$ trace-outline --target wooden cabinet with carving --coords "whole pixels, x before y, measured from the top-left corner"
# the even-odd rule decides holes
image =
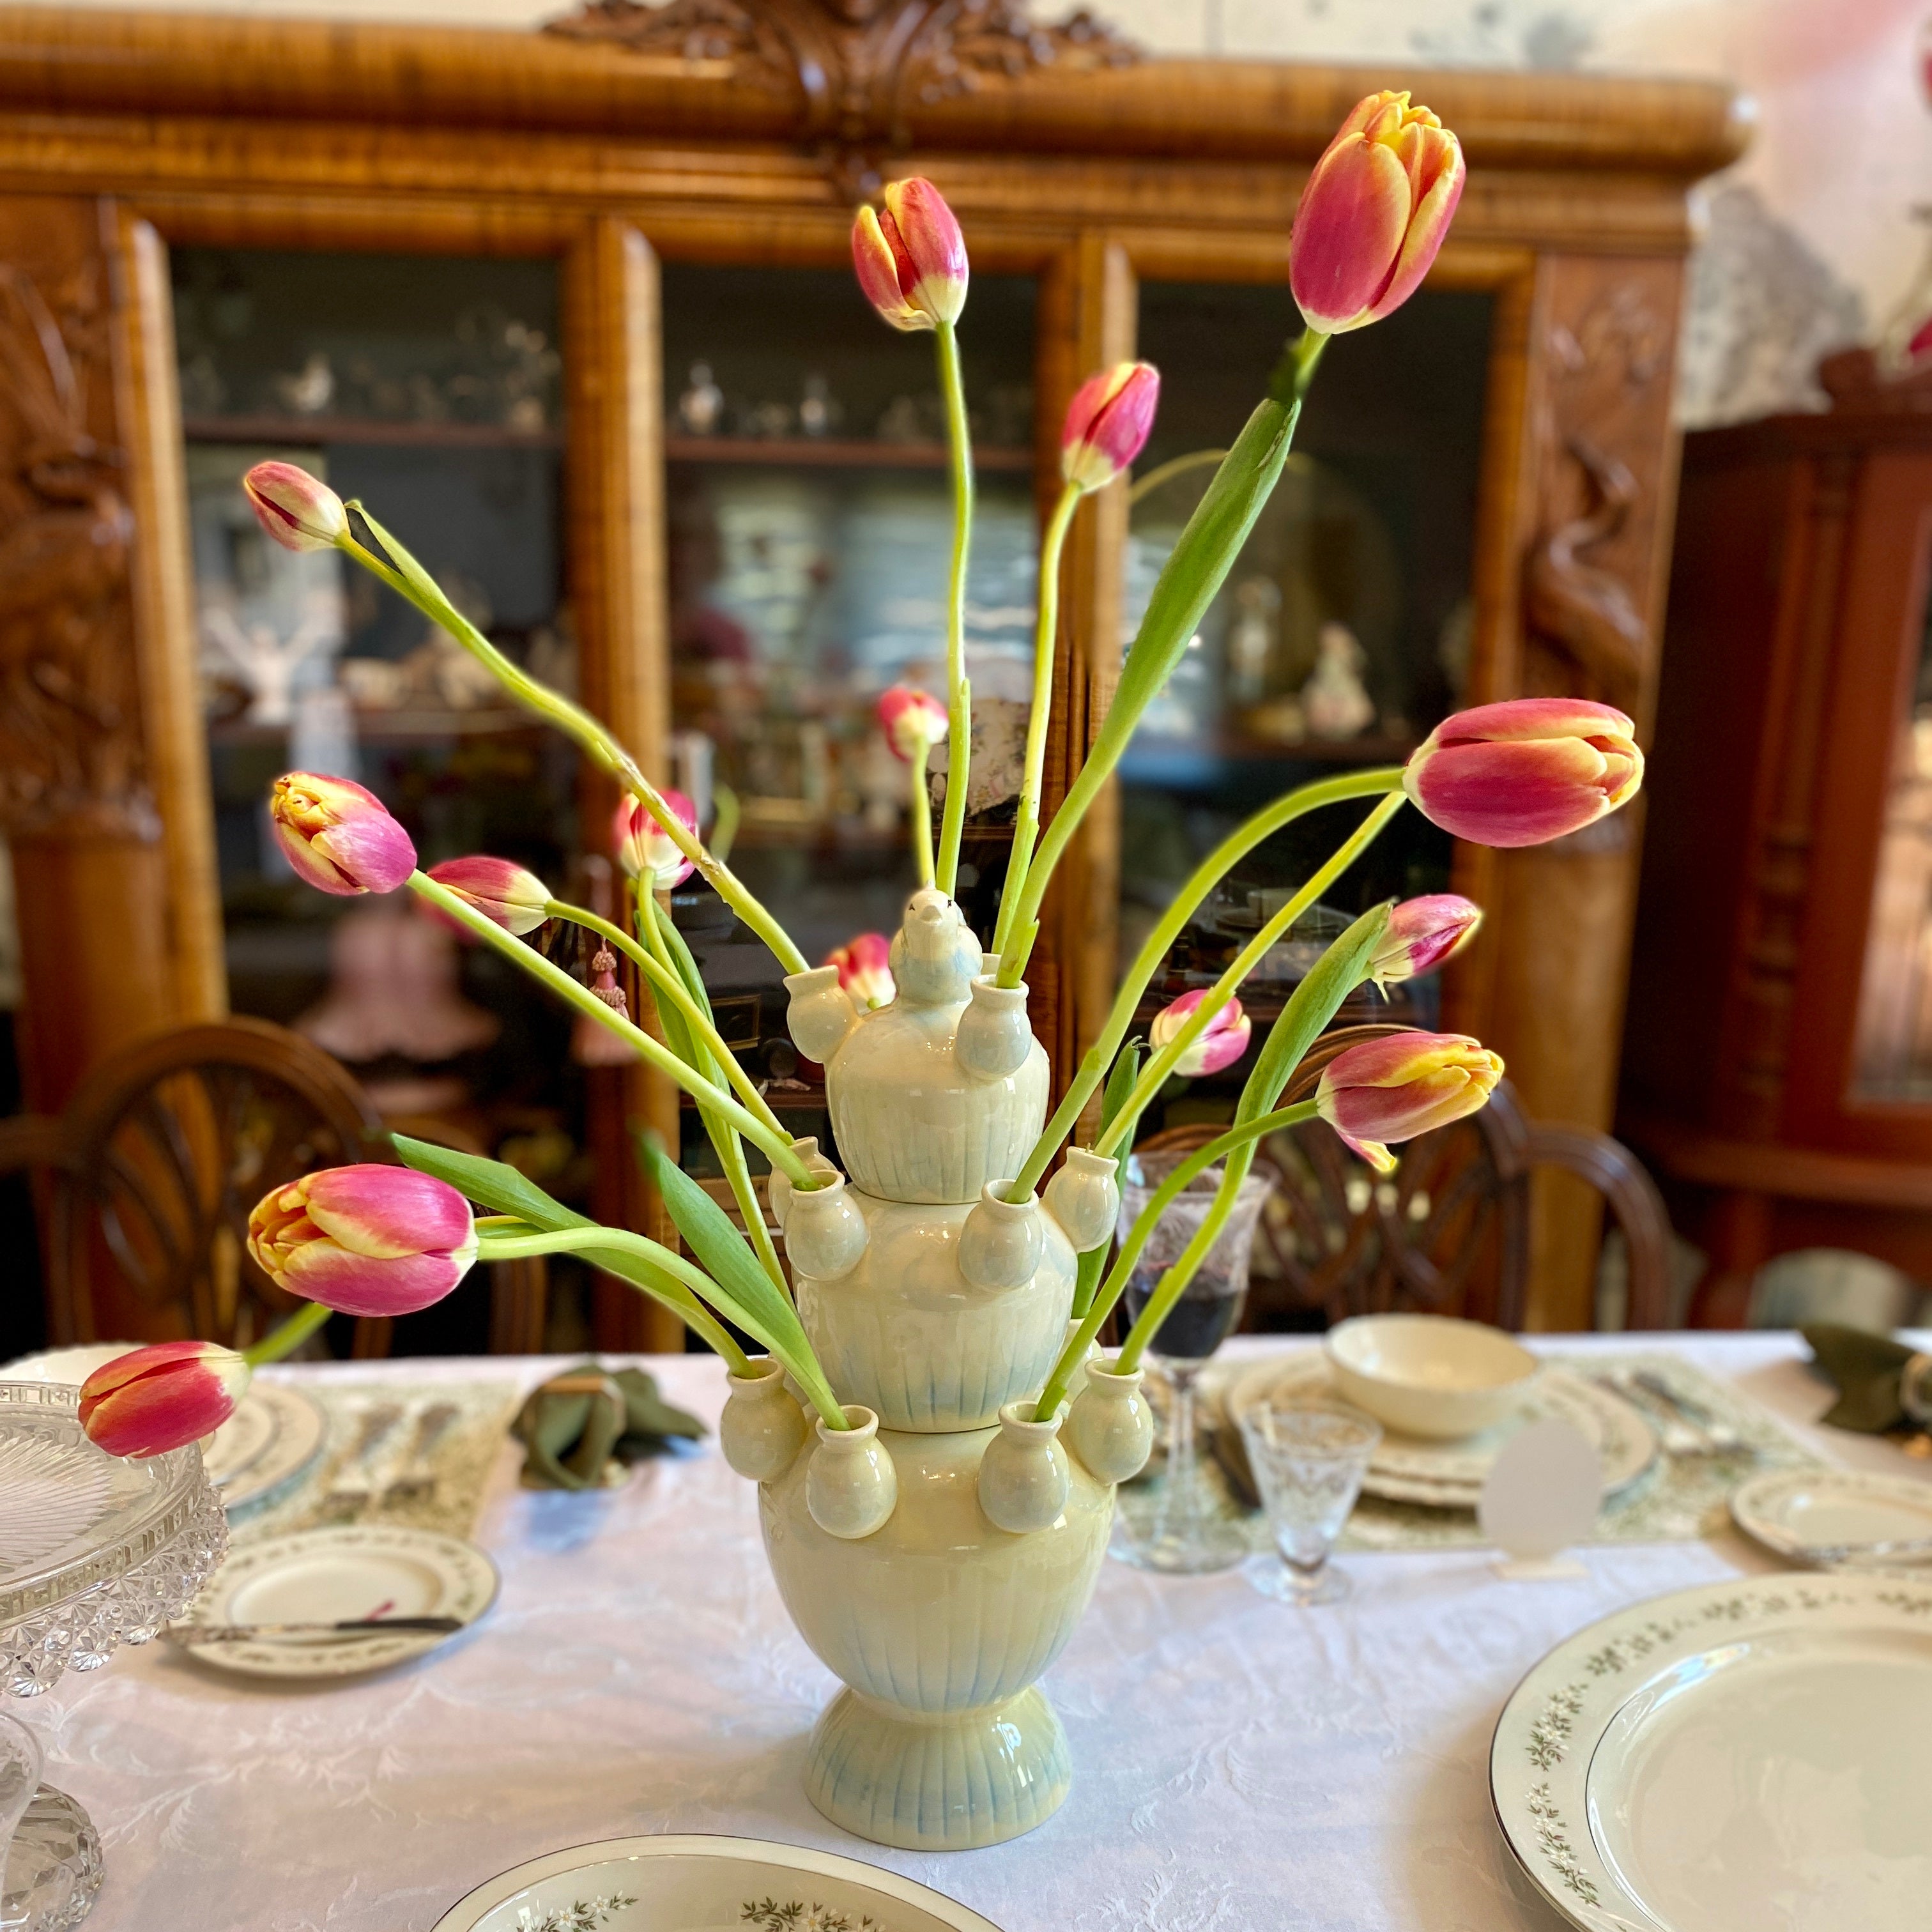
[[[1873,1252],[1921,1280],[1932,1278],[1932,380],[1886,381],[1864,350],[1827,359],[1832,410],[1702,433],[1688,440],[1624,1066],[1624,1127],[1677,1185],[1686,1218],[1711,1254],[1698,1311],[1714,1323],[1742,1319],[1754,1270],[1780,1252],[1820,1245]]]
[[[968,226],[976,285],[964,332],[985,448],[978,649],[1016,692],[1024,688],[1023,608],[1065,400],[1090,370],[1144,346],[1168,363],[1173,437],[1227,436],[1292,314],[1285,239],[1306,170],[1356,98],[1376,86],[1410,86],[1463,136],[1470,187],[1429,288],[1398,322],[1341,341],[1310,428],[1312,514],[1346,523],[1357,560],[1295,610],[1292,650],[1270,658],[1265,590],[1204,643],[1223,676],[1233,619],[1247,621],[1234,701],[1168,718],[1189,743],[1149,742],[1060,873],[1031,973],[1035,1022],[1064,1074],[1112,999],[1128,831],[1176,770],[1211,816],[1310,761],[1405,743],[1449,705],[1561,688],[1613,698],[1646,722],[1676,456],[1666,410],[1690,183],[1738,151],[1742,123],[1721,87],[1569,76],[1403,73],[1151,58],[1090,20],[1032,23],[1022,4],[958,10],[916,0],[676,0],[661,8],[601,0],[538,34],[0,8],[0,244],[18,352],[65,356],[87,380],[44,373],[37,414],[2,399],[0,544],[94,542],[81,586],[10,579],[3,634],[9,752],[38,737],[4,795],[17,868],[33,893],[21,1030],[36,1104],[55,1104],[83,1066],[125,1033],[220,1007],[226,994],[208,743],[198,703],[183,426],[202,413],[177,387],[170,288],[202,250],[391,257],[553,274],[562,356],[558,581],[568,590],[583,692],[664,778],[713,764],[746,805],[740,853],[818,946],[872,924],[897,886],[857,709],[875,681],[916,670],[929,644],[901,590],[938,518],[920,375],[848,285],[850,206],[892,175],[929,173]],[[1634,857],[1618,832],[1521,856],[1453,850],[1418,826],[1390,860],[1390,889],[1450,877],[1492,908],[1480,949],[1445,986],[1444,1018],[1496,1043],[1539,1117],[1605,1125],[1615,1081]],[[1068,547],[1049,806],[1104,716],[1136,579],[1161,540],[1114,490],[1083,508]],[[1299,697],[1324,620],[1374,632],[1370,742],[1280,757],[1267,706]],[[1552,1196],[1544,1206],[1536,1319],[1580,1320],[1594,1224]],[[641,1084],[591,1132],[607,1186],[632,1189],[616,1126],[626,1104],[671,1126],[675,1110]],[[989,800],[967,856],[989,896],[1003,862],[998,801]],[[744,560],[797,539],[785,568],[757,590]],[[1371,580],[1385,538],[1401,582],[1379,617]],[[128,933],[160,969],[125,998]],[[587,782],[573,800],[583,827],[610,805]],[[871,574],[887,530],[913,548]]]

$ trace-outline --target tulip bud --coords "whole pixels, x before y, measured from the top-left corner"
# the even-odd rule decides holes
[[[1192,1078],[1216,1072],[1238,1062],[1246,1049],[1252,1028],[1238,1000],[1231,998],[1209,1021],[1206,1028],[1183,1052],[1172,1070],[1178,1075]],[[1151,1046],[1158,1052],[1177,1036],[1206,997],[1206,988],[1198,988],[1180,996],[1155,1016],[1148,1030]]]
[[[1410,1139],[1479,1110],[1504,1072],[1501,1058],[1466,1036],[1406,1032],[1365,1042],[1340,1053],[1323,1070],[1316,1095],[1317,1110],[1353,1151],[1379,1172],[1390,1172],[1396,1164],[1385,1142]]]
[[[293,772],[275,780],[269,805],[278,840],[298,876],[322,891],[338,896],[388,892],[404,882],[415,868],[417,854],[406,832],[373,794],[350,779]]]
[[[1403,773],[1404,790],[1430,820],[1460,838],[1492,847],[1514,848],[1544,843],[1576,830],[1626,803],[1642,784],[1644,763],[1629,717],[1606,705],[1578,699],[1524,698],[1483,706],[1456,714],[1439,724],[1411,757]]]
[[[270,1191],[250,1213],[247,1245],[250,1256],[278,1288],[341,1312],[361,1316],[393,1316],[412,1312],[440,1300],[456,1286],[476,1258],[478,1243],[470,1205],[460,1192],[440,1179],[406,1168],[371,1163],[326,1169]]]
[[[1482,921],[1483,911],[1472,902],[1455,893],[1426,896],[1400,902],[1392,909],[1380,946],[1372,958],[1366,976],[1385,992],[1388,985],[1426,974],[1442,964],[1472,938]]]
[[[298,466],[280,461],[268,461],[254,465],[243,478],[242,488],[262,529],[278,544],[294,552],[334,549],[349,528],[344,504],[334,491]]]
[[[626,874],[645,884],[653,891],[668,892],[688,878],[694,868],[650,810],[640,800],[628,796],[620,802],[613,820],[613,842],[618,860]],[[695,837],[698,828],[696,807],[687,796],[674,789],[666,789],[658,794],[677,820]]]
[[[544,882],[527,870],[508,860],[481,854],[446,860],[430,868],[428,876],[513,934],[524,935],[542,926],[548,918],[549,895]],[[431,903],[424,902],[423,910],[432,917],[469,938],[470,932]]]
[[[1439,250],[1460,198],[1466,171],[1458,140],[1427,108],[1410,106],[1408,94],[1384,91],[1358,103],[1315,166],[1301,196],[1290,240],[1290,279],[1292,292],[1310,328],[1326,335],[1349,331],[1378,320],[1403,304],[1419,286]]]
[[[890,964],[890,943],[885,935],[874,932],[860,934],[827,955],[822,964],[838,967],[839,985],[861,1011],[890,1005],[896,996],[896,986]]]
[[[885,691],[878,703],[878,717],[892,752],[902,761],[910,764],[947,738],[950,720],[944,706],[928,692],[898,684]]]
[[[883,190],[884,210],[862,206],[856,218],[851,237],[855,269],[862,290],[884,320],[904,332],[955,322],[963,309],[969,280],[967,252],[958,224],[938,190],[928,179],[914,178],[888,184]]]
[[[1087,493],[1102,488],[1130,467],[1149,438],[1158,402],[1160,380],[1158,370],[1150,363],[1121,362],[1088,379],[1071,398],[1063,424],[1061,462],[1063,479]]]
[[[118,1356],[95,1370],[81,1385],[78,1417],[88,1438],[110,1454],[134,1458],[158,1456],[200,1439],[229,1419],[251,1379],[252,1369],[242,1354],[211,1342],[190,1340],[149,1346]]]

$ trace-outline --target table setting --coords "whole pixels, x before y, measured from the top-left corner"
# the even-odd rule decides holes
[[[1430,973],[1476,936],[1480,909],[1451,892],[1380,902],[1342,918],[1262,1030],[1236,992],[1403,810],[1474,844],[1544,844],[1618,811],[1643,777],[1632,720],[1588,699],[1514,699],[1450,716],[1400,766],[1322,777],[1262,807],[1206,858],[1149,933],[1094,1042],[1056,1084],[1024,979],[1054,868],[1181,656],[1276,482],[1329,342],[1397,308],[1427,272],[1462,190],[1460,146],[1430,111],[1386,91],[1360,102],[1310,176],[1290,247],[1304,323],[1160,573],[1092,753],[1042,821],[1060,550],[1082,499],[1122,479],[1149,436],[1160,375],[1138,362],[1094,373],[1066,406],[1059,500],[1042,536],[1035,698],[997,927],[982,940],[958,904],[973,734],[964,631],[973,477],[957,326],[969,285],[964,236],[931,182],[894,181],[854,224],[859,287],[887,324],[934,335],[956,510],[944,699],[895,687],[879,719],[907,774],[919,877],[899,927],[816,965],[605,726],[496,648],[374,514],[289,463],[256,464],[244,486],[266,532],[290,550],[334,550],[411,603],[616,784],[624,924],[564,902],[513,862],[482,854],[422,869],[405,827],[352,778],[292,771],[270,788],[268,821],[297,878],[335,896],[394,892],[516,968],[689,1099],[702,1148],[635,1136],[663,1237],[593,1222],[508,1162],[394,1132],[381,1157],[255,1181],[243,1246],[280,1316],[264,1333],[60,1351],[0,1378],[0,1655],[12,1704],[0,1733],[7,1932],[1200,1932],[1274,1926],[1646,1932],[1921,1924],[1932,1847],[1916,1807],[1932,1774],[1932,1531],[1910,1445],[1932,1420],[1922,1343],[1814,1331],[1833,1408],[1793,1336],[1525,1336],[1430,1312],[1360,1314],[1309,1343],[1237,1337],[1271,1137],[1306,1128],[1385,1178],[1410,1143],[1480,1112],[1503,1078],[1501,1058],[1467,1035],[1336,1024],[1350,996]],[[331,1314],[382,1321],[439,1304],[475,1268],[569,1254],[676,1316],[700,1347],[646,1359],[314,1360]],[[780,963],[791,1043],[824,1072],[828,1144],[790,1133],[724,1039],[670,896],[694,872]],[[1220,974],[1133,1024],[1187,920],[1251,850],[1300,816],[1354,805],[1363,815]],[[1239,1096],[1189,1149],[1136,1150],[1141,1120],[1174,1084],[1241,1069]],[[573,927],[597,939],[589,985],[557,963],[544,935]],[[928,759],[946,761],[936,836]]]

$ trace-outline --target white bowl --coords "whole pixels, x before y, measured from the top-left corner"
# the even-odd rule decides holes
[[[1388,1425],[1408,1435],[1444,1441],[1465,1436],[1494,1425],[1510,1412],[1540,1367],[1539,1359],[1501,1330],[1474,1322],[1426,1314],[1382,1314],[1353,1317],[1340,1324],[1324,1336],[1325,1352],[1344,1395]]]

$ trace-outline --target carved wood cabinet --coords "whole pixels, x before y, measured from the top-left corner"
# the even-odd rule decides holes
[[[1700,433],[1687,442],[1626,1046],[1622,1127],[1674,1186],[1681,1218],[1711,1258],[1694,1312],[1718,1326],[1742,1322],[1756,1268],[1783,1251],[1821,1245],[1874,1253],[1921,1280],[1932,1279],[1932,379],[1884,380],[1866,350],[1829,357],[1821,370],[1832,410]]]
[[[1365,530],[1355,578],[1373,591],[1379,542],[1406,602],[1384,616],[1397,669],[1369,682],[1378,715],[1352,746],[1252,719],[1285,716],[1250,645],[1294,578],[1230,610],[1220,710],[1178,710],[1125,773],[1130,843],[1103,814],[1062,872],[1033,972],[1036,1023],[1064,1070],[1112,1000],[1116,932],[1144,857],[1133,827],[1147,820],[1237,810],[1316,763],[1390,756],[1454,704],[1578,691],[1625,706],[1647,732],[1677,448],[1669,417],[1688,193],[1740,150],[1743,122],[1720,87],[1578,78],[1154,60],[1084,14],[1050,27],[1030,20],[1018,0],[598,0],[535,35],[0,8],[0,781],[22,913],[26,1002],[18,1018],[28,1104],[56,1106],[89,1063],[129,1036],[221,1010],[229,998],[235,884],[206,694],[195,451],[288,428],[210,421],[190,338],[232,293],[224,260],[245,280],[271,255],[549,265],[560,351],[558,410],[526,415],[520,434],[556,452],[556,572],[567,596],[580,692],[667,778],[690,726],[734,767],[757,766],[763,815],[747,813],[745,868],[800,909],[829,880],[891,882],[824,799],[864,791],[838,719],[795,704],[782,718],[769,676],[736,739],[728,695],[748,649],[694,596],[741,552],[782,576],[800,518],[887,533],[935,478],[922,470],[921,395],[862,396],[841,370],[892,349],[856,299],[820,327],[847,254],[853,202],[896,174],[922,172],[961,214],[973,250],[968,356],[984,352],[988,577],[983,643],[997,656],[1003,599],[1029,595],[1034,522],[1056,487],[1057,429],[1066,399],[1089,370],[1145,343],[1167,365],[1168,410],[1226,439],[1294,326],[1286,240],[1300,184],[1335,126],[1364,92],[1410,86],[1462,135],[1469,183],[1451,241],[1399,331],[1392,324],[1338,342],[1330,401],[1310,412],[1309,460]],[[1444,992],[1444,1021],[1504,1053],[1528,1109],[1540,1119],[1606,1125],[1616,1081],[1634,885],[1635,815],[1515,854],[1415,847],[1406,877],[1456,881],[1490,921]],[[1158,532],[1118,489],[1089,502],[1070,544],[1057,670],[1066,724],[1051,754],[1062,788],[1103,715]],[[1534,1318],[1549,1326],[1586,1321],[1592,1210],[1552,1193],[1542,1202]],[[806,686],[827,668],[878,671],[907,660],[854,620],[786,662]],[[664,1096],[640,1086],[586,1128],[606,1189],[628,1186],[617,1126],[626,1104],[669,1123]],[[1002,862],[997,812],[984,815],[968,854],[988,891]],[[345,370],[282,370],[281,408]],[[578,850],[610,802],[578,782]]]

